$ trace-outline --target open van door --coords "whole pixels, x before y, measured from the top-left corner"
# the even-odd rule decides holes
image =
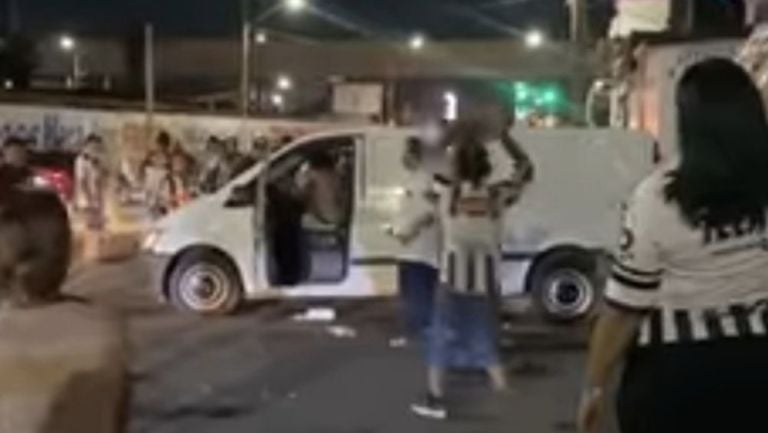
[[[349,269],[349,250],[353,212],[353,200],[355,189],[355,159],[358,137],[354,135],[337,135],[318,138],[296,145],[273,160],[267,168],[264,188],[263,225],[265,248],[262,260],[269,286],[286,289],[302,286],[336,284],[345,280]]]

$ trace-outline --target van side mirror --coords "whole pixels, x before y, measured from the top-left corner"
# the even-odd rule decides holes
[[[223,205],[227,208],[242,208],[254,206],[257,198],[257,190],[255,181],[244,185],[237,185],[233,187],[228,198]]]

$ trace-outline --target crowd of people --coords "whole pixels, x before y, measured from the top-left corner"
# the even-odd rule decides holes
[[[265,144],[260,141],[254,142],[250,153],[241,152],[238,147],[238,142],[236,138],[223,139],[213,136],[208,139],[200,161],[187,151],[166,132],[160,132],[157,137],[155,147],[149,151],[139,167],[138,178],[133,176],[134,181],[128,176],[122,176],[122,183],[128,189],[138,189],[151,215],[155,217],[161,216],[187,203],[193,198],[201,194],[211,194],[249,168],[263,156]]]
[[[113,164],[112,151],[100,135],[94,134],[87,135],[72,159],[71,164],[63,163],[57,168],[64,172],[71,171],[73,195],[70,205],[90,228],[102,228],[105,223],[105,208],[111,194],[123,205],[142,205],[154,219],[185,204],[198,195],[213,193],[262,158],[266,152],[267,144],[263,139],[255,141],[250,152],[240,152],[236,138],[221,139],[215,136],[210,137],[202,153],[196,156],[164,130],[157,135],[151,148],[137,167],[123,160],[120,164]],[[2,144],[0,185],[18,185],[35,181],[34,168],[29,156],[35,143],[22,137],[8,136]]]
[[[603,309],[594,327],[577,427],[580,433],[599,433],[616,371],[623,367],[617,398],[619,424],[623,433],[754,431],[762,424],[762,398],[768,391],[768,375],[763,371],[768,360],[768,249],[766,245],[768,221],[768,123],[760,93],[744,70],[728,60],[707,60],[691,68],[683,77],[677,93],[679,147],[662,153],[656,170],[642,182],[628,203]],[[21,144],[11,141],[3,148],[0,190],[0,372],[0,433],[110,433],[124,430],[130,389],[124,330],[119,320],[85,301],[61,293],[69,262],[71,231],[65,206],[52,193],[38,190],[30,183]],[[486,370],[495,389],[506,390],[507,381],[497,347],[501,214],[518,200],[535,178],[532,162],[508,134],[478,121],[460,121],[445,133],[438,148],[451,162],[449,171],[439,176],[428,175],[424,164],[425,144],[414,139],[407,145],[403,163],[411,172],[404,214],[388,232],[406,246],[399,270],[409,338],[424,345],[428,375],[425,397],[411,407],[416,414],[441,419],[447,417],[445,373],[456,366]],[[180,175],[188,170],[166,134],[159,135],[157,148],[147,157],[147,167]],[[79,163],[85,195],[100,188],[98,161],[100,139],[90,138]],[[487,143],[499,139],[516,168],[509,178],[494,181]],[[332,220],[336,213],[318,204],[317,214]],[[232,176],[232,172],[214,171],[209,179]],[[315,161],[315,169],[326,167],[325,161]]]

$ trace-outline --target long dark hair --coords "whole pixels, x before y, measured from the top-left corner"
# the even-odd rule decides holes
[[[679,166],[671,175],[665,190],[667,199],[677,203],[685,220],[693,226],[703,225],[718,227],[740,223],[746,220],[764,222],[768,199],[768,125],[761,95],[749,76],[741,67],[726,59],[711,59],[694,66],[686,72],[679,85],[677,99],[679,114],[679,146],[681,157]]]
[[[490,157],[483,141],[484,133],[484,126],[480,121],[460,121],[451,132],[451,144],[454,149],[452,163],[455,181],[462,182],[471,182],[476,188],[491,174],[492,168],[490,161]]]

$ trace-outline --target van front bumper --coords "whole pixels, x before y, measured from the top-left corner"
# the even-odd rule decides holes
[[[171,269],[170,268],[173,256],[169,254],[160,254],[146,251],[141,254],[141,260],[145,267],[149,271],[150,277],[150,288],[155,297],[165,304],[168,301],[167,284]]]

